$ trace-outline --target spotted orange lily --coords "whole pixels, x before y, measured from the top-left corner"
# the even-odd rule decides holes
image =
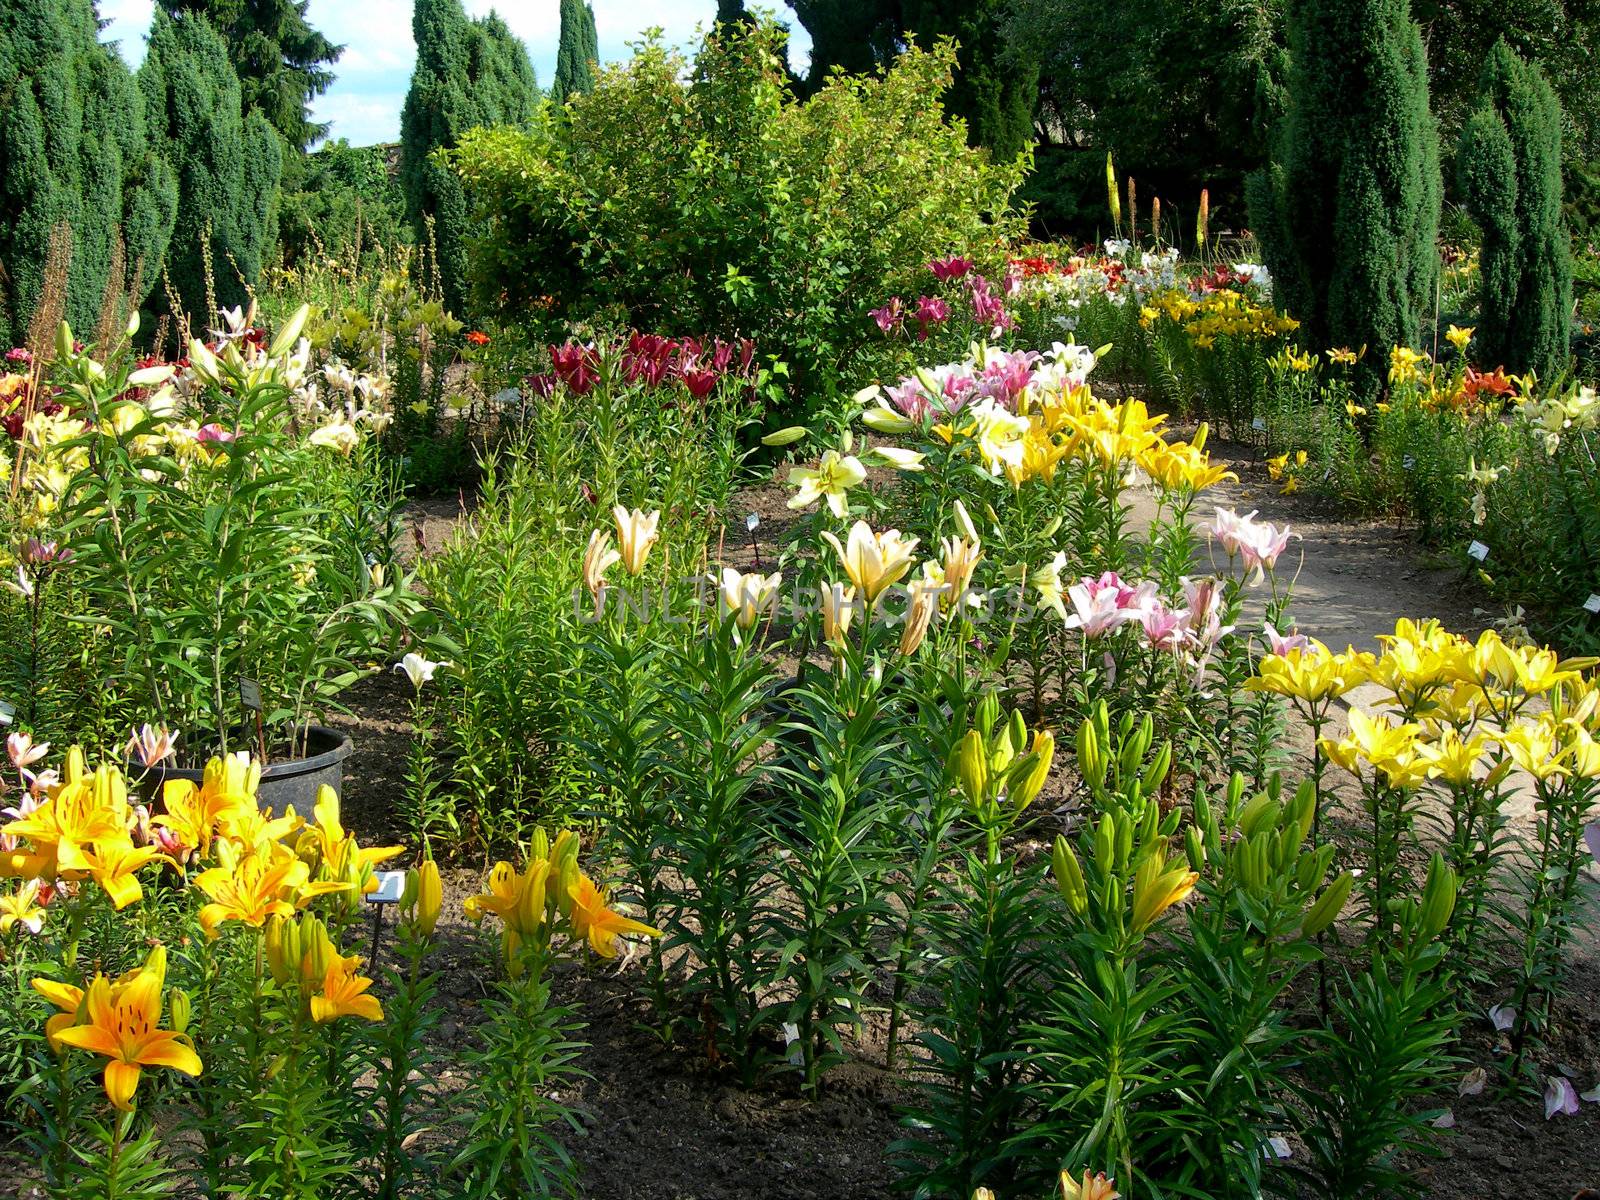
[[[573,903],[571,918],[575,936],[587,939],[594,952],[605,958],[615,958],[617,953],[616,940],[618,935],[631,934],[654,937],[662,936],[661,931],[644,923],[624,917],[609,908],[607,892],[597,887],[587,876],[580,873],[576,882],[569,887],[568,891]]]
[[[202,1063],[186,1035],[160,1029],[166,961],[164,951],[158,946],[142,969],[114,984],[103,975],[95,975],[80,1006],[83,1022],[59,1029],[54,1038],[58,1044],[77,1047],[109,1058],[104,1071],[104,1089],[114,1107],[129,1112],[144,1067],[167,1067],[195,1077],[201,1073]]]

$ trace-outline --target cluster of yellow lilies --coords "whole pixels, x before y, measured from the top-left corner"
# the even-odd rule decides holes
[[[44,890],[81,898],[83,886],[93,883],[118,912],[144,897],[150,871],[165,869],[175,887],[190,886],[203,899],[195,918],[205,937],[216,940],[230,922],[258,930],[277,981],[299,980],[304,1010],[318,1023],[349,1015],[378,1021],[383,1013],[359,970],[360,958],[342,955],[319,919],[304,910],[320,896],[357,896],[375,886],[372,867],[401,853],[402,847],[363,848],[341,822],[338,797],[329,787],[321,789],[310,822],[288,809],[281,817],[260,810],[256,799],[261,770],[244,752],[211,760],[200,782],[167,781],[160,811],[152,816],[131,804],[124,775],[111,763],[89,769],[79,747],[67,753],[58,781],[44,786],[21,815],[0,828],[12,848],[0,855],[0,874],[21,882],[4,900],[16,921],[37,934],[49,911],[39,903]],[[171,1033],[159,1030],[166,959],[158,945],[143,966],[115,980],[97,974],[84,988],[49,978],[34,979],[34,987],[61,1010],[46,1027],[53,1048],[76,1046],[110,1057],[105,1076],[106,1094],[118,1108],[130,1108],[141,1066],[167,1066],[197,1075],[201,1063],[179,1029]],[[431,861],[412,874],[412,917],[431,931],[442,893]],[[174,992],[174,1014],[187,1013],[187,1002]]]
[[[1151,414],[1143,400],[1134,399],[1113,403],[1096,397],[1087,384],[1048,392],[1024,393],[1014,414],[993,403],[974,406],[948,422],[934,425],[931,432],[947,445],[969,445],[990,474],[1007,478],[1016,488],[1033,479],[1052,485],[1063,462],[1110,470],[1120,478],[1132,466],[1169,491],[1197,492],[1234,476],[1224,468],[1212,464],[1206,451],[1207,427],[1202,424],[1192,441],[1168,441],[1161,431],[1167,417]]]
[[[1596,659],[1562,659],[1552,650],[1512,644],[1493,629],[1470,641],[1432,621],[1399,620],[1393,634],[1381,637],[1382,652],[1333,652],[1317,641],[1263,657],[1246,689],[1279,694],[1315,706],[1369,683],[1382,690],[1374,715],[1352,707],[1347,736],[1320,740],[1328,759],[1356,776],[1378,772],[1391,788],[1416,788],[1433,779],[1458,788],[1476,779],[1495,785],[1516,767],[1539,781],[1562,777],[1600,779],[1600,685],[1589,672]]]
[[[1194,345],[1201,348],[1209,348],[1222,336],[1260,340],[1270,340],[1285,336],[1299,327],[1299,322],[1278,312],[1270,305],[1259,304],[1236,290],[1223,288],[1195,297],[1181,289],[1169,288],[1154,292],[1140,308],[1140,325],[1149,330],[1162,318],[1179,325]]]
[[[465,912],[475,923],[490,914],[501,921],[503,952],[510,977],[519,978],[525,966],[524,947],[548,946],[551,934],[564,929],[574,941],[584,941],[600,957],[609,959],[618,956],[617,938],[622,935],[662,936],[660,930],[617,913],[609,905],[609,895],[580,869],[578,862],[579,838],[575,831],[559,830],[553,842],[543,828],[535,829],[526,862],[520,871],[508,861],[497,862],[489,874],[487,890],[464,901]]]

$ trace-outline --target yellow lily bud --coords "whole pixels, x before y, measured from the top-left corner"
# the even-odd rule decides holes
[[[1088,902],[1086,885],[1080,864],[1065,836],[1057,835],[1052,852],[1052,871],[1061,895],[1073,912],[1081,917],[1086,911]]]
[[[416,933],[424,938],[431,937],[435,930],[442,906],[442,883],[436,861],[425,858],[408,876],[408,892],[412,892],[410,924]]]
[[[1053,734],[1048,731],[1037,731],[1034,735],[1031,753],[1014,767],[1007,795],[1018,812],[1030,805],[1040,792],[1048,778],[1053,760],[1054,744]]]
[[[986,799],[988,784],[988,760],[982,737],[977,729],[968,731],[958,744],[954,754],[953,771],[960,786],[969,803],[979,805]]]
[[[1164,912],[1187,897],[1194,890],[1199,874],[1182,866],[1164,871],[1161,856],[1150,856],[1141,866],[1136,876],[1133,896],[1132,927],[1137,932],[1147,928]]]

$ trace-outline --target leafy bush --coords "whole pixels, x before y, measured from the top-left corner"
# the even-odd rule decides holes
[[[393,249],[409,238],[411,232],[404,222],[404,198],[388,167],[389,146],[353,147],[341,138],[302,160],[291,159],[287,165],[279,219],[279,251],[284,266],[291,268],[319,252],[362,258],[379,249]]]
[[[540,113],[529,130],[474,130],[448,158],[466,184],[487,232],[475,245],[478,298],[509,316],[522,316],[547,295],[551,319],[589,319],[605,313],[673,335],[707,330],[749,336],[791,365],[802,387],[818,393],[853,375],[874,339],[867,312],[886,292],[907,288],[931,257],[1007,238],[1019,229],[1009,201],[1023,174],[1021,164],[995,164],[941,114],[937,98],[949,84],[955,55],[947,42],[929,51],[911,48],[880,78],[835,78],[804,103],[788,96],[779,31],[769,25],[707,38],[692,65],[652,40],[639,48],[631,62],[603,69],[592,92]]]

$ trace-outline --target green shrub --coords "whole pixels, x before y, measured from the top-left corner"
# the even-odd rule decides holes
[[[1427,64],[1421,35],[1405,0],[1310,0],[1291,9],[1289,109],[1279,129],[1272,163],[1250,181],[1251,216],[1276,282],[1278,303],[1302,322],[1305,342],[1312,347],[1417,345],[1421,313],[1432,305],[1439,264],[1435,247],[1442,193],[1435,129],[1428,105]],[[1359,368],[1358,386],[1368,396],[1383,386],[1381,358],[1372,355]]]
[[[401,116],[401,178],[408,216],[419,246],[429,247],[431,266],[448,308],[460,313],[465,298],[467,209],[460,182],[432,156],[437,148],[454,146],[463,133],[474,126],[525,123],[532,115],[538,94],[536,79],[524,47],[497,15],[469,20],[459,0],[417,0],[412,21],[418,59]]]
[[[605,313],[666,334],[744,334],[792,366],[801,385],[816,391],[851,379],[862,355],[880,341],[866,313],[888,294],[922,287],[929,258],[1012,236],[1021,228],[1009,201],[1023,174],[1020,164],[995,164],[942,115],[937,98],[949,84],[955,56],[947,42],[930,51],[911,48],[880,78],[835,78],[804,103],[790,99],[780,53],[782,33],[769,25],[707,39],[692,66],[653,41],[640,48],[631,62],[602,70],[594,91],[539,115],[529,130],[473,130],[449,157],[485,223],[474,249],[478,299],[518,318],[548,295],[552,317],[583,320]]]
[[[341,258],[381,249],[392,250],[409,239],[410,232],[404,221],[404,197],[388,165],[390,146],[353,147],[341,138],[320,148],[314,155],[287,163],[279,219],[279,251],[284,266],[293,267],[322,250]]]
[[[248,287],[255,282],[276,235],[277,188],[282,169],[282,147],[276,131],[260,112],[244,113],[239,81],[229,60],[225,42],[202,16],[188,13],[175,18],[156,13],[147,55],[139,75],[152,145],[176,170],[178,181],[177,222],[165,266],[178,305],[189,318],[207,319],[213,306],[234,306],[245,301]]]
[[[1458,155],[1458,172],[1466,204],[1483,231],[1483,262],[1478,343],[1486,362],[1519,373],[1532,372],[1549,379],[1567,367],[1572,299],[1571,249],[1562,211],[1561,109],[1549,84],[1539,70],[1523,61],[1501,40],[1487,58],[1481,79],[1482,105],[1464,125]]]
[[[49,0],[8,7],[0,31],[0,234],[0,345],[8,347],[27,338],[29,320],[44,288],[49,244],[53,229],[64,223],[72,233],[64,316],[78,328],[92,331],[109,283],[122,291],[123,279],[113,279],[120,233],[125,277],[138,283],[136,302],[155,284],[173,226],[177,192],[171,168],[153,156],[146,137],[143,99],[117,53],[99,43],[95,9],[87,0]]]

